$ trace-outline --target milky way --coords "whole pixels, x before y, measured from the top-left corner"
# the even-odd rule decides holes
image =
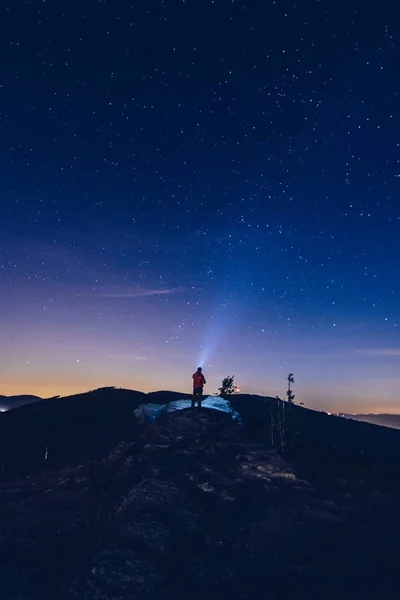
[[[0,9],[1,34],[0,105],[0,394],[28,393],[50,396],[111,385],[140,389],[190,389],[192,372],[202,361],[208,382],[207,393],[215,392],[222,377],[232,373],[243,391],[283,396],[288,372],[294,372],[296,400],[319,409],[378,412],[399,410],[397,386],[400,355],[399,273],[400,181],[399,41],[396,3],[384,0],[375,12],[362,0],[333,3],[327,0],[303,2],[188,0],[121,2],[87,0],[81,3],[14,0]]]

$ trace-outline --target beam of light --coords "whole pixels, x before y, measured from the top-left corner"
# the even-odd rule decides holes
[[[226,342],[229,337],[229,333],[233,322],[233,308],[226,304],[221,303],[218,308],[214,310],[207,324],[204,329],[204,340],[197,357],[197,366],[209,366],[209,362],[213,360],[217,354]]]

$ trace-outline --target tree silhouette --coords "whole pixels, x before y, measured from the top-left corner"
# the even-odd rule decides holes
[[[223,379],[221,387],[219,388],[220,396],[224,398],[234,393],[235,392],[234,379],[234,375],[230,376],[228,376]]]
[[[293,405],[294,401],[295,396],[292,391],[291,388],[291,384],[295,382],[294,381],[293,373],[290,373],[288,377],[288,385],[287,398],[289,403]]]

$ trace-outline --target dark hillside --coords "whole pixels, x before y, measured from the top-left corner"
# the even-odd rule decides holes
[[[276,398],[245,394],[233,394],[229,397],[229,401],[234,409],[239,413],[246,433],[252,441],[266,442],[270,443],[271,417],[271,407],[276,408],[278,405]]]
[[[0,549],[1,597],[5,600],[220,600],[263,600],[267,598],[283,600],[304,597],[310,600],[399,599],[397,573],[399,529],[397,498],[373,492],[360,499],[347,490],[328,491],[309,481],[295,464],[264,444],[249,442],[240,426],[228,414],[209,409],[198,411],[186,409],[170,413],[142,429],[134,442],[122,442],[99,459],[69,468],[45,471],[32,477],[0,483]]]
[[[400,453],[400,431],[367,423],[343,418],[285,403],[274,398],[240,394],[231,396],[229,400],[236,411],[240,414],[247,437],[254,442],[263,442],[276,447],[307,470],[308,475],[321,483],[332,485],[344,480],[361,489],[382,489],[400,492],[400,482],[398,460]]]
[[[321,482],[330,482],[344,479],[361,488],[382,489],[400,492],[400,485],[398,459],[400,455],[400,432],[395,430],[367,423],[355,421],[291,405],[286,413],[286,423],[285,454],[302,464]]]
[[[361,488],[389,490],[400,493],[400,479],[397,475],[400,452],[400,432],[395,430],[330,415],[283,403],[275,398],[241,394],[229,397],[232,408],[239,413],[243,426],[243,432],[249,441],[260,442],[273,446],[300,465],[310,477],[324,485],[337,485],[341,482]],[[140,404],[166,404],[182,398],[190,399],[190,395],[169,391],[161,391],[148,394],[124,389],[103,388],[92,392],[34,403],[0,415],[0,477],[4,478],[31,473],[48,467],[57,468],[102,455],[120,441],[134,440],[138,426],[134,412]],[[48,461],[44,461],[47,447]]]
[[[141,403],[146,402],[146,394],[134,391],[110,388],[103,388],[92,392],[30,404],[0,415],[0,472],[2,477],[26,474],[44,468],[46,447],[48,452],[48,464],[56,468],[81,460],[83,456],[96,457],[109,450],[119,441],[127,437],[131,440],[135,433],[135,422],[134,409]]]

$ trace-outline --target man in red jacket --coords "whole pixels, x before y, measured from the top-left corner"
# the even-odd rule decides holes
[[[195,407],[196,399],[198,402],[198,406],[200,410],[201,406],[203,392],[203,387],[206,383],[205,377],[202,372],[202,368],[198,367],[197,371],[193,375],[193,388],[192,405],[192,409],[196,408]]]

